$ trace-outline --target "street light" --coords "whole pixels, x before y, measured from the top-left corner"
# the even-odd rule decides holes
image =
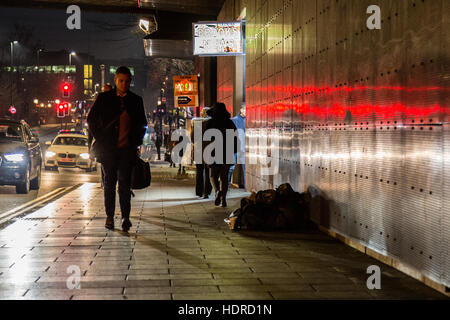
[[[13,105],[13,97],[12,80],[13,66],[13,62],[14,44],[18,44],[18,41],[12,41],[10,42],[11,52],[11,63],[10,82],[11,86],[10,90],[11,98],[11,105]]]
[[[19,42],[17,41],[12,41],[10,42],[11,52],[11,68],[13,65],[13,56],[14,44],[16,44]]]
[[[75,57],[76,53],[72,51],[69,55],[69,65],[71,65],[71,58],[73,54]]]
[[[39,60],[39,53],[44,50],[40,49],[38,49],[37,52],[37,65],[39,69],[39,63],[40,65]]]

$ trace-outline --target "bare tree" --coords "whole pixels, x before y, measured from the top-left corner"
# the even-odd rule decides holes
[[[192,60],[188,60],[165,58],[155,58],[147,60],[148,72],[147,89],[148,87],[147,97],[147,101],[150,101],[151,105],[151,109],[154,109],[160,96],[163,95],[167,100],[166,105],[170,108],[174,106],[173,85],[173,76],[182,75],[190,75],[194,73],[194,63]],[[161,89],[164,89],[164,94],[161,93]]]

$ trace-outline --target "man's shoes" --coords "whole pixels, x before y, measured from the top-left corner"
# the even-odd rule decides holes
[[[215,201],[216,202],[214,202],[216,206],[219,206],[221,202],[221,192],[219,191],[220,192],[216,192]]]
[[[227,207],[227,205],[226,198],[224,197],[222,197],[221,202],[221,207]]]
[[[105,228],[112,230],[114,229],[114,217],[112,217],[108,216],[106,219]]]
[[[203,197],[203,199],[209,199],[209,195],[206,195],[206,193]]]
[[[128,232],[132,225],[130,219],[128,218],[123,218],[122,221],[122,229],[124,232]]]

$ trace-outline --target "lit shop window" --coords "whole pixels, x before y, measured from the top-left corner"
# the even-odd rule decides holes
[[[84,76],[85,80],[87,78],[92,78],[92,65],[84,65]]]
[[[84,79],[84,89],[92,89],[92,79]]]

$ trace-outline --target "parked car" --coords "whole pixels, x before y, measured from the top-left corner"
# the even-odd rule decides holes
[[[36,190],[40,188],[41,177],[42,155],[38,137],[32,132],[29,126],[25,121],[0,119],[0,185],[12,185],[16,186],[16,193],[25,194],[29,193],[30,189]]]
[[[55,169],[56,170],[60,167],[68,168],[73,167],[77,167],[83,169],[88,172],[97,170],[97,163],[95,159],[92,159],[88,149],[88,140],[86,136],[82,134],[68,133],[63,133],[57,135],[53,141],[47,141],[45,144],[49,146],[45,154],[44,166],[45,170]]]

